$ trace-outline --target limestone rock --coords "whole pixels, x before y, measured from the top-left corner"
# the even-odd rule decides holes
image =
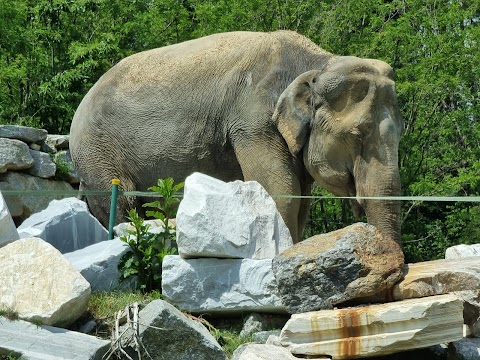
[[[162,294],[171,302],[183,310],[198,313],[226,313],[252,311],[257,312],[284,313],[285,310],[276,294],[276,286],[271,267],[271,260],[233,259],[216,259],[212,258],[184,259],[177,255],[165,256],[162,267]]]
[[[7,355],[12,353],[22,359],[35,360],[71,359],[80,360],[100,360],[110,347],[110,341],[106,340],[102,340],[95,337],[63,329],[50,326],[37,326],[31,323],[23,321],[13,321],[0,317],[0,358],[2,354]]]
[[[46,138],[45,143],[52,148],[59,150],[67,150],[69,147],[69,135],[62,135],[48,134]]]
[[[10,214],[9,210],[1,192],[0,193],[0,247],[1,247],[9,243],[19,239],[19,236],[16,227]]]
[[[446,260],[447,259],[456,259],[475,256],[480,256],[480,244],[474,244],[470,245],[460,244],[462,245],[458,245],[447,248],[445,255]]]
[[[449,359],[454,360],[478,360],[480,357],[480,338],[465,338],[458,341],[456,341],[450,344],[449,349],[450,355]]]
[[[5,174],[0,174],[0,181],[8,183],[10,187],[14,190],[28,191],[32,190],[34,191],[45,192],[45,196],[21,195],[19,196],[23,210],[23,214],[19,217],[22,221],[32,214],[39,212],[47,207],[52,200],[75,196],[72,186],[66,182],[44,179],[26,174],[15,172],[8,172]],[[65,192],[65,195],[46,195],[52,191]]]
[[[120,259],[125,252],[130,248],[126,243],[117,238],[112,240],[103,241],[63,255],[75,267],[90,284],[92,291],[111,291],[117,289],[135,288],[135,282],[125,282],[119,283],[119,278],[120,274],[117,267]]]
[[[89,284],[57,250],[41,239],[35,238],[27,238],[19,240],[0,248],[0,263],[2,267],[0,274],[0,308],[17,312],[21,318],[40,322],[46,325],[61,326],[67,326],[79,318],[86,310],[91,291]]]
[[[142,342],[145,347],[142,351],[142,358],[147,358],[145,350],[155,359],[160,360],[226,360],[226,355],[221,347],[205,327],[204,325],[194,320],[187,317],[173,306],[162,300],[154,300],[139,312],[139,336]]]
[[[253,333],[253,340],[255,343],[262,344],[266,344],[269,339],[276,338],[278,339],[280,335],[281,331],[279,330],[268,330],[266,331],[260,331]]]
[[[438,260],[404,265],[403,269],[404,279],[395,285],[392,292],[388,297],[393,296],[393,300],[399,300],[444,294],[457,291],[480,289],[480,257],[469,257],[461,260],[453,259],[449,260],[443,259]]]
[[[374,226],[368,224],[358,223],[330,233],[315,236],[295,245],[291,248],[276,256],[273,261],[273,270],[278,286],[278,291],[284,305],[292,313],[311,311],[330,308],[335,305],[348,301],[358,301],[375,293],[389,289],[402,278],[403,253],[398,244],[392,240],[384,239]]]
[[[236,181],[227,183],[199,173],[195,173],[186,178],[183,199],[180,204],[177,215],[177,241],[180,255],[185,258],[198,257],[270,259],[293,244],[289,231],[277,209],[274,201],[259,183],[252,181],[248,182]]]
[[[60,200],[52,200],[48,207],[40,212],[32,215],[18,227],[18,232],[20,237],[39,237],[51,244],[62,253],[68,253],[105,240],[108,238],[108,232],[95,217],[89,213],[88,208],[86,203],[75,198],[68,198]]]
[[[32,176],[36,176],[42,178],[50,178],[54,176],[56,171],[56,166],[54,162],[53,162],[48,154],[40,151],[30,150],[30,154],[34,160],[33,166],[29,168],[27,172]]]
[[[294,314],[282,330],[280,338],[280,343],[295,355],[327,355],[335,359],[351,359],[355,358],[385,355],[413,349],[422,348],[445,342],[457,341],[463,337],[463,301],[451,294],[419,299],[413,299],[392,303],[334,310],[327,310],[298,314]]]
[[[270,345],[248,343],[242,345],[236,349],[233,355],[232,360],[292,360],[298,360],[298,358],[294,356],[286,349],[278,346]],[[330,359],[326,357],[322,357],[320,358],[316,358],[317,360],[324,359]]]
[[[30,153],[30,149],[24,142],[17,140],[12,139],[0,138],[0,173],[4,173],[8,170],[20,170],[29,168],[33,165],[34,161]]]
[[[40,143],[46,140],[47,136],[47,131],[43,129],[39,129],[30,127],[14,125],[0,125],[0,138],[6,138],[15,139],[19,140],[28,144],[33,143]]]

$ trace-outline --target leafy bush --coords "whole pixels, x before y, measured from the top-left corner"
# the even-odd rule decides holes
[[[178,203],[180,200],[174,194],[184,187],[184,183],[180,183],[175,186],[172,178],[159,179],[157,185],[148,188],[158,193],[161,197],[161,200],[144,204],[143,207],[150,207],[155,209],[146,211],[146,216],[151,216],[163,222],[163,230],[158,233],[153,233],[149,232],[150,225],[137,213],[136,209],[129,210],[127,219],[129,219],[133,228],[132,230],[127,230],[127,235],[119,238],[126,243],[130,246],[130,251],[124,254],[120,260],[118,267],[121,274],[120,280],[126,280],[136,275],[141,290],[145,292],[161,289],[162,262],[166,255],[172,255],[177,253],[175,242],[175,227],[170,224],[169,220],[175,217]]]

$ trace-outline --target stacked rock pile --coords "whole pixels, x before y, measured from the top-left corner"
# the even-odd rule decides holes
[[[67,191],[72,191],[79,181],[74,171],[69,151],[69,135],[49,135],[46,130],[14,125],[0,125],[0,191],[11,190],[27,191],[26,190],[48,191],[52,190]],[[51,200],[71,196],[71,195],[43,196],[20,195],[4,196],[11,215],[17,225],[29,216],[46,208]]]

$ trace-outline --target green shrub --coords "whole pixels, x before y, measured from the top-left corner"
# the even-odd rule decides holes
[[[148,188],[158,193],[161,197],[161,200],[144,204],[143,207],[149,207],[155,209],[146,211],[146,215],[161,220],[163,224],[163,230],[159,233],[155,234],[148,231],[150,227],[134,208],[130,210],[127,217],[130,220],[133,230],[127,230],[127,235],[119,238],[130,246],[130,250],[122,256],[118,265],[121,281],[131,278],[133,276],[137,277],[140,288],[143,292],[149,292],[155,290],[161,290],[162,262],[166,255],[172,255],[177,253],[175,241],[175,228],[168,221],[176,216],[177,205],[180,200],[174,194],[183,188],[184,183],[180,183],[175,186],[172,178],[166,179],[159,179],[157,185]]]

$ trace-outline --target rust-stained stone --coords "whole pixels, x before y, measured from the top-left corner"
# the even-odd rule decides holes
[[[362,298],[368,297],[380,292],[388,293],[394,284],[402,278],[402,268],[404,261],[403,253],[399,245],[393,240],[384,238],[374,226],[362,223],[357,223],[342,229],[325,234],[317,235],[297,244],[281,253],[274,258],[272,265],[278,288],[278,292],[282,302],[289,312],[296,313],[326,309],[345,302],[356,303],[362,302]]]
[[[294,355],[311,356],[328,355],[334,359],[347,359],[386,355],[408,350],[427,347],[432,345],[459,340],[463,337],[463,301],[454,295],[441,295],[439,296],[406,300],[400,302],[334,310],[325,310],[293,315],[283,328],[280,337],[280,344],[290,350]]]

